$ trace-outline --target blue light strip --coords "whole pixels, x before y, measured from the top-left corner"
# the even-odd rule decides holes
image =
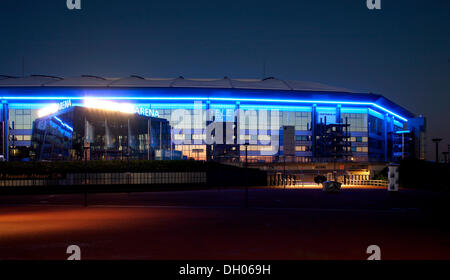
[[[407,121],[408,120],[400,116],[385,108],[377,104],[373,103],[372,104],[372,105],[388,113],[401,119],[402,121],[403,119],[406,123]]]
[[[150,105],[151,110],[152,109],[184,109],[188,110],[195,109],[204,109],[206,108],[205,104],[202,104],[200,108],[200,106],[193,103],[154,103]]]
[[[299,106],[290,106],[270,105],[254,105],[242,104],[241,106],[240,104],[240,109],[247,110],[261,110],[261,109],[266,110],[270,110],[289,111],[308,112],[309,112],[313,111],[311,107]]]
[[[373,110],[369,108],[369,114],[381,119],[384,119],[384,115],[380,113],[377,111]]]
[[[399,127],[403,127],[403,124],[400,122],[396,120],[394,120],[394,125],[398,126]]]
[[[54,118],[60,122],[62,126],[68,129],[73,132],[73,128],[68,125],[65,123],[59,118],[55,116],[52,118]]]
[[[298,103],[321,104],[337,104],[360,105],[364,105],[373,106],[378,108],[406,122],[407,122],[407,119],[377,104],[370,102],[337,101],[311,100],[299,100],[277,99],[270,99],[248,98],[232,98],[210,97],[141,97],[94,97],[90,96],[80,97],[51,97],[47,96],[39,97],[31,97],[9,96],[3,96],[2,99],[17,100],[65,100],[69,99],[78,100],[82,100],[86,98],[92,98],[104,100],[189,100],[196,101],[194,100],[211,101],[225,101],[234,102],[238,101],[259,102],[289,103]]]
[[[332,111],[334,112],[336,111],[336,107],[316,107],[316,110],[319,111],[326,111],[324,112],[328,111]]]
[[[368,112],[367,108],[354,108],[342,107],[341,109],[341,113],[353,113],[366,114]]]

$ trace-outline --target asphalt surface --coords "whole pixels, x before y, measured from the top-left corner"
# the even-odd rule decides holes
[[[81,249],[81,259],[319,259],[367,259],[366,249],[370,245],[379,245],[382,259],[450,259],[450,232],[448,219],[443,210],[448,204],[448,194],[422,191],[401,191],[394,194],[378,189],[349,189],[337,194],[328,194],[319,190],[249,189],[249,208],[245,208],[245,190],[236,190],[102,194],[91,194],[87,196],[88,207],[84,207],[84,195],[46,195],[0,196],[0,259],[67,259],[66,249],[70,245],[78,245]]]

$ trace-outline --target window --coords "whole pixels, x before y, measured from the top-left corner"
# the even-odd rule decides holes
[[[310,137],[311,136],[303,135],[296,135],[296,141],[309,141],[311,140]]]
[[[351,113],[342,113],[342,117],[343,123],[347,123],[351,126],[349,126],[349,131],[354,132],[367,132],[367,114]]]
[[[370,114],[368,120],[369,132],[371,133],[379,135],[383,135],[382,134],[384,130],[384,120],[383,120],[371,115]]]
[[[307,146],[296,146],[295,149],[297,151],[307,151]]]

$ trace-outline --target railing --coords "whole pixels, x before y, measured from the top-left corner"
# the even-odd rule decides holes
[[[319,186],[318,184],[312,181],[307,181],[311,178],[306,178],[303,176],[284,175],[280,173],[275,174],[268,175],[268,185],[271,186],[313,186],[315,185]],[[340,182],[345,186],[373,186],[388,187],[388,180],[370,180],[368,175],[359,175],[357,176],[353,176],[349,178],[341,178]],[[331,174],[326,180],[332,180]]]
[[[363,185],[374,186],[378,186],[387,187],[388,185],[388,181],[384,180],[357,180],[347,179],[345,185]]]
[[[152,184],[156,185],[165,184],[200,184],[207,183],[207,172],[159,172],[137,173],[127,173],[82,173],[68,174],[63,178],[30,179],[4,179],[0,180],[0,187],[8,187],[21,186],[25,187],[30,186],[46,186],[69,185],[108,185],[129,184],[133,185]]]

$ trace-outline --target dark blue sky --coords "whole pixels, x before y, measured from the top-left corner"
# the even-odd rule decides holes
[[[421,1],[393,0],[382,0],[382,11],[373,11],[366,9],[366,0],[250,1],[172,1],[130,0],[124,1],[82,0],[82,11],[71,11],[66,8],[66,0],[2,0],[0,6],[1,43],[0,48],[0,74],[22,75],[21,60],[25,56],[25,74],[45,74],[61,76],[88,74],[110,77],[127,76],[131,74],[155,77],[173,77],[177,76],[215,78],[226,76],[237,78],[261,78],[263,61],[266,60],[266,76],[274,76],[279,78],[321,82],[337,86],[380,93],[415,113],[424,114],[428,119],[428,138],[443,137],[441,152],[450,140],[450,0]],[[434,155],[434,146],[428,145],[429,159]]]

